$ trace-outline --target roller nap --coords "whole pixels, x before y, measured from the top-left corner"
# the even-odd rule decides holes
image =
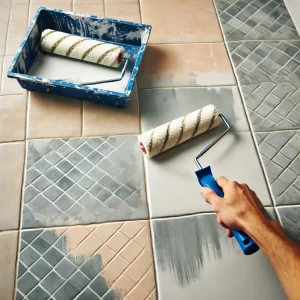
[[[119,67],[121,63],[122,57],[124,53],[124,48],[119,46],[87,38],[69,34],[63,32],[47,29],[42,32],[41,43],[41,49],[46,52],[81,60],[112,67]]]
[[[180,144],[198,135],[218,126],[220,123],[219,115],[216,109],[213,105],[208,105],[203,108],[193,112],[187,115],[171,121],[167,123],[148,131],[144,133],[139,136],[140,145],[144,153],[150,158],[179,144]]]

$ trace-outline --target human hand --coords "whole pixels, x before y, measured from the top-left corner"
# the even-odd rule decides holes
[[[210,204],[217,215],[217,219],[219,224],[226,228],[226,232],[227,236],[232,237],[232,234],[229,228],[233,228],[244,232],[248,234],[252,227],[257,227],[262,222],[266,223],[269,219],[264,208],[254,191],[253,191],[245,184],[240,184],[234,181],[230,181],[224,177],[221,177],[216,180],[221,189],[223,190],[224,198],[219,197],[213,190],[205,187],[201,189],[201,194],[206,202]]]

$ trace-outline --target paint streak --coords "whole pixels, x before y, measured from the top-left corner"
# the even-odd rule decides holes
[[[222,259],[222,250],[224,246],[235,251],[239,254],[241,253],[234,240],[228,239],[218,226],[214,215],[204,215],[200,217],[199,216],[162,220],[158,220],[153,223],[156,254],[157,258],[157,264],[159,269],[165,272],[169,271],[173,274],[176,284],[181,287],[184,288],[192,283],[200,277],[201,273],[205,266],[207,260],[216,259]]]

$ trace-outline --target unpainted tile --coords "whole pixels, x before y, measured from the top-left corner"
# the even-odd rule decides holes
[[[1,164],[0,173],[0,210],[1,214],[0,219],[0,231],[3,230],[18,229],[19,225],[19,216],[21,196],[23,173],[25,150],[25,146],[23,142],[17,142],[15,143],[10,143],[0,144],[0,166]]]
[[[263,161],[271,187],[271,189],[277,205],[296,204],[300,204],[300,178],[299,174],[300,166],[300,159],[299,155],[300,151],[300,131],[282,131],[284,132],[264,133],[257,133],[255,134]]]
[[[72,11],[80,13],[93,15],[101,17],[104,17],[104,0],[74,0],[73,2],[73,6]]]
[[[1,127],[0,136],[0,141],[2,142],[24,140],[25,138],[26,115],[27,99],[26,95],[9,95],[5,96],[0,96],[0,129]]]
[[[300,30],[300,18],[298,12],[299,10],[300,12],[300,1],[298,0],[285,0],[285,4],[291,16],[295,26],[297,29],[299,34]]]
[[[200,294],[204,299],[244,299],[248,300],[257,299],[287,299],[283,289],[270,263],[261,250],[254,254],[247,257],[244,256],[234,238],[230,240],[226,235],[225,230],[217,222],[215,214],[200,215],[177,218],[171,218],[151,221],[154,244],[154,251],[157,279],[158,298],[162,300],[173,299],[185,299],[187,294],[190,299],[198,299]],[[251,287],[245,294],[245,287],[250,287],[250,283]],[[218,282],[217,288],[211,283]],[[242,273],[241,270],[248,270]],[[251,277],[251,283],[248,282]]]
[[[82,110],[81,108],[82,104],[81,100],[59,96],[52,94],[46,94],[34,92],[29,92],[28,101],[27,138],[36,138],[59,137],[81,136],[82,116]]]
[[[10,12],[11,0],[2,0],[0,4],[0,56],[6,55],[5,54],[6,40],[7,36],[9,19]]]
[[[18,231],[9,231],[7,232],[0,232],[0,250],[1,254],[0,259],[0,288],[1,300],[10,300],[14,298],[14,284],[15,280],[16,260],[17,255]]]
[[[141,0],[141,9],[142,19],[144,23],[153,25],[153,27],[150,39],[150,43],[182,43],[205,42],[211,42],[222,41],[222,37],[213,3],[211,0],[205,0],[201,1],[189,0],[184,1],[178,0]]]
[[[29,298],[35,294],[44,294],[54,300],[65,299],[112,299],[130,299],[141,300],[146,298],[156,291],[153,266],[153,260],[149,225],[149,221],[136,221],[132,222],[109,223],[93,226],[65,227],[62,232],[53,229],[26,231],[21,231],[21,243],[25,246],[20,250],[19,263],[19,271],[16,292],[23,297]],[[123,246],[116,251],[111,249],[105,233],[108,228],[116,242],[121,238],[118,244]],[[136,257],[131,261],[127,261],[119,255],[129,244]],[[125,225],[136,229],[132,237],[124,242],[121,231]],[[141,230],[145,231],[148,241],[146,245],[135,239]],[[110,261],[105,263],[102,254],[105,247],[110,249],[111,253]],[[131,267],[135,270],[135,279],[130,275]],[[78,245],[78,233],[80,237],[80,242]],[[139,288],[139,293],[134,292]],[[132,227],[131,223],[137,224]],[[132,298],[133,294],[137,297]],[[88,296],[92,298],[83,298]]]
[[[300,242],[300,207],[298,206],[295,206],[291,207],[280,207],[276,208],[278,212],[280,219],[280,221],[285,231],[294,239],[298,242]]]
[[[226,50],[223,43],[214,43],[212,44],[190,44],[168,45],[151,45],[147,47],[143,61],[138,76],[138,88],[144,88],[169,87],[192,86],[235,85],[235,80]]]
[[[128,21],[133,22],[141,23],[140,10],[139,0],[105,0],[105,7],[106,17]]]
[[[125,108],[121,108],[106,106],[89,101],[83,101],[83,136],[111,135],[128,134],[137,134],[140,132],[139,117],[139,106],[137,92],[136,88],[134,88],[132,97],[128,102],[128,106]]]

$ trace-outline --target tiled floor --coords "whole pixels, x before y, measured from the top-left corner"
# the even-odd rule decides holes
[[[202,165],[211,165],[215,177],[223,175],[233,180],[248,183],[256,192],[272,217],[279,220],[289,234],[300,241],[300,38],[296,29],[300,22],[300,18],[294,23],[282,0],[185,0],[2,0],[0,4],[0,281],[0,300],[68,300],[75,299],[84,300],[227,299],[234,300],[247,299],[280,300],[286,298],[278,280],[262,251],[250,257],[243,256],[234,240],[227,239],[223,230],[217,224],[211,209],[200,197],[193,158],[222,128],[215,129],[150,160],[144,159],[137,142],[139,133],[212,103],[226,116],[233,130],[201,159]],[[151,24],[153,29],[132,97],[127,108],[123,109],[102,106],[86,101],[24,91],[15,80],[7,78],[6,73],[16,50],[33,15],[40,6],[44,6],[90,14]]]

